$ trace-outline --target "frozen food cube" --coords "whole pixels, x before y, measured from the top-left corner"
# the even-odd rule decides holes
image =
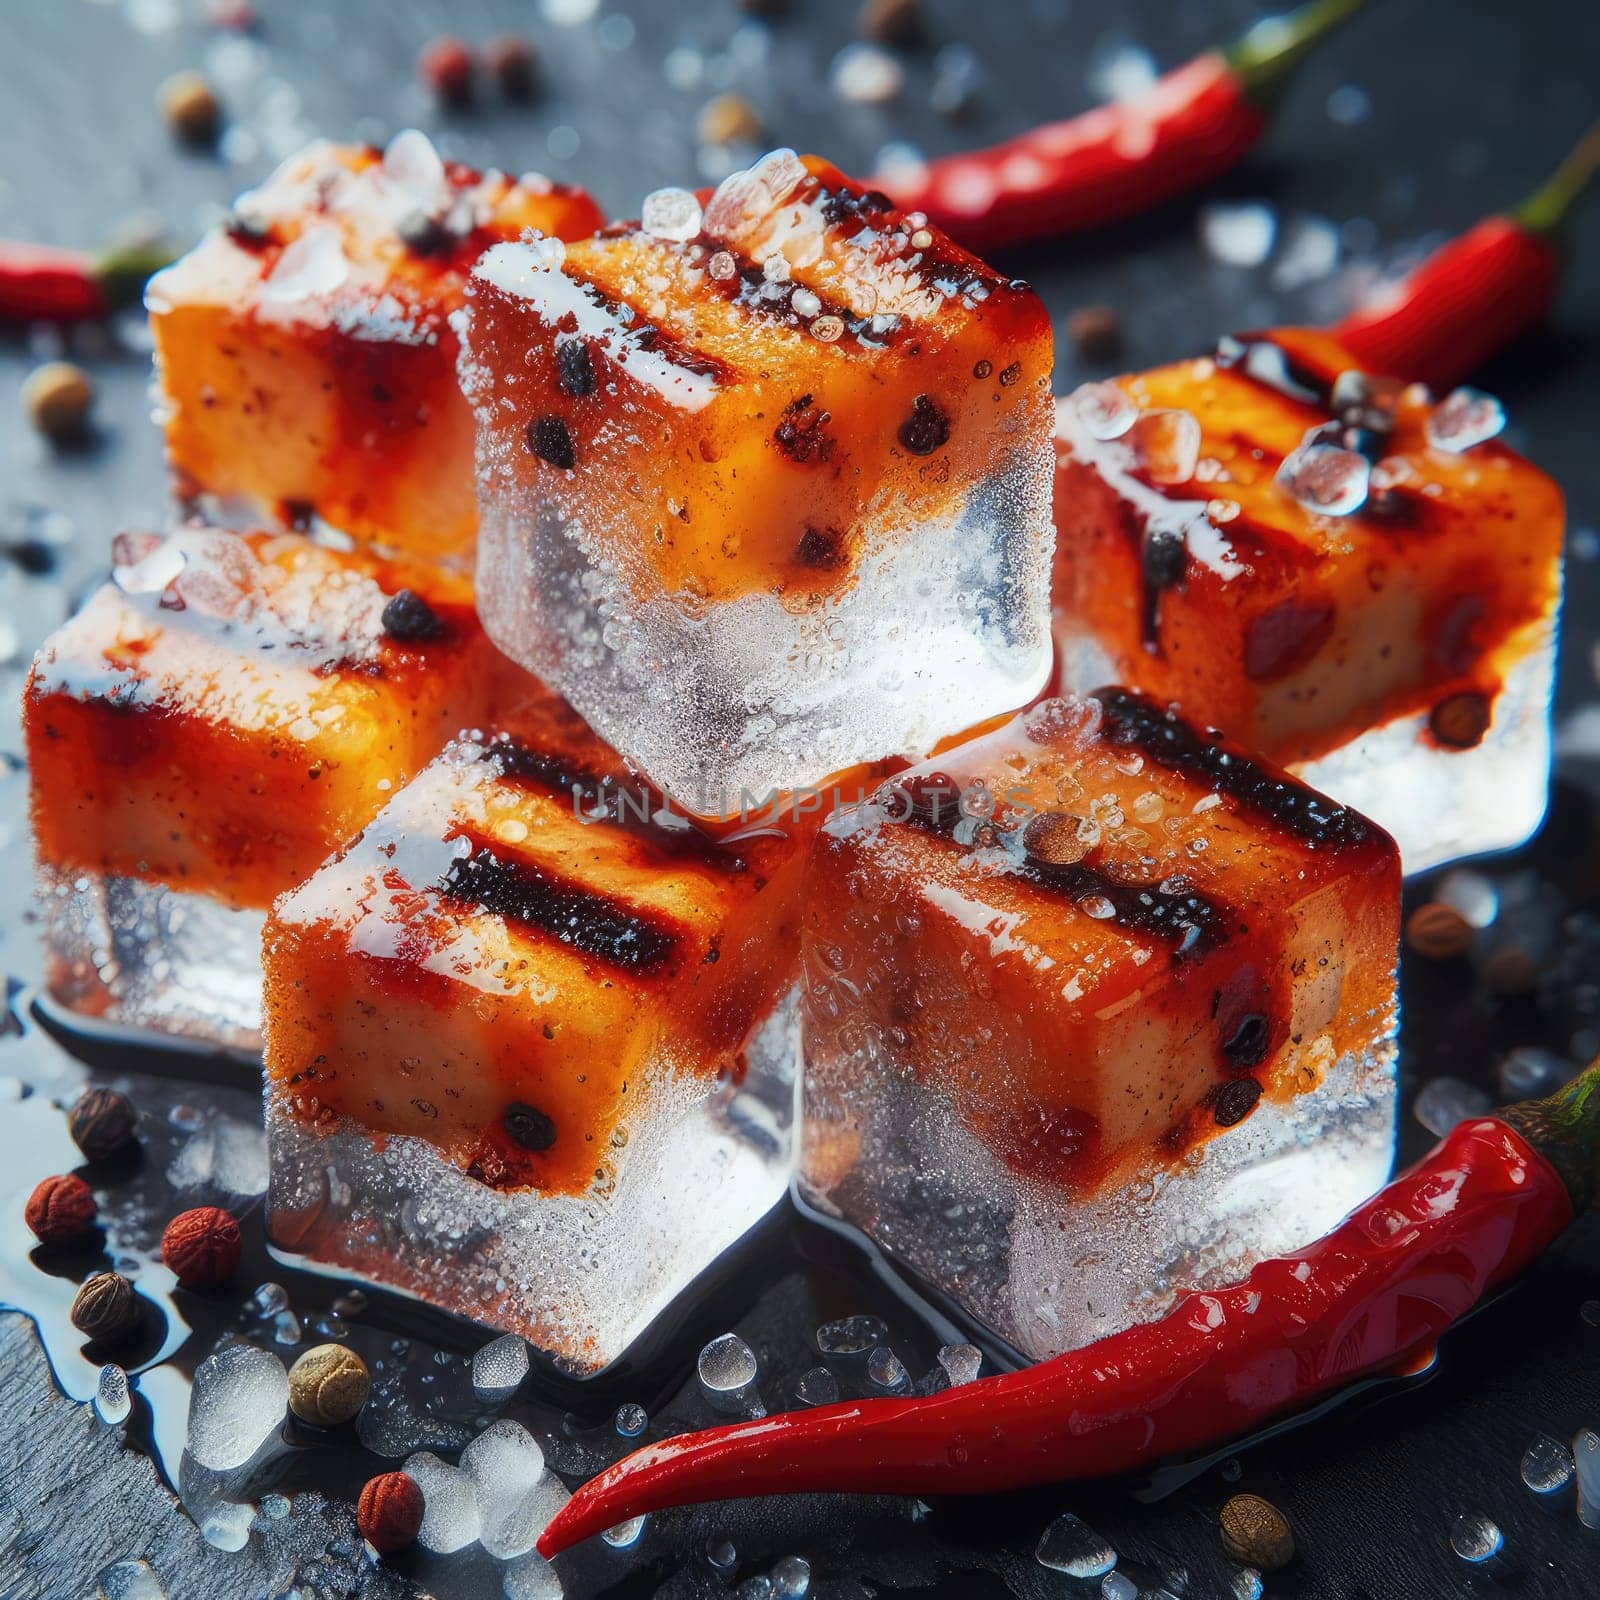
[[[455,377],[456,339],[448,324],[473,260],[490,244],[532,230],[577,237],[599,227],[601,216],[586,194],[532,175],[517,181],[441,160],[423,133],[400,133],[386,151],[318,142],[283,164],[262,187],[241,196],[228,220],[148,288],[169,457],[184,492],[246,502],[250,515],[301,525],[313,515],[387,552],[470,567],[477,519],[473,482],[473,424]]]
[[[41,648],[27,687],[24,712],[35,839],[47,917],[53,994],[72,1009],[120,1024],[178,1033],[248,1050],[259,1038],[261,924],[266,907],[353,834],[463,726],[476,726],[527,679],[486,640],[472,608],[469,582],[326,549],[298,535],[189,528],[171,534],[123,533],[113,542],[114,576]]]
[[[457,741],[391,802],[346,851],[278,903],[266,930],[268,1115],[273,1167],[269,1231],[278,1247],[521,1334],[575,1374],[611,1364],[664,1306],[770,1208],[785,1188],[794,1072],[793,999],[804,848],[817,814],[756,819],[719,841],[667,806],[552,695],[501,721],[502,733]]]
[[[1188,716],[1216,726],[1389,829],[1399,841],[1406,870],[1522,842],[1538,827],[1546,805],[1554,634],[1559,601],[1563,503],[1555,483],[1494,439],[1504,415],[1490,397],[1461,390],[1437,402],[1422,388],[1362,374],[1335,342],[1303,329],[1225,340],[1217,355],[1083,388],[1058,406],[1055,604],[1062,687],[1081,691],[1112,680],[1180,704]]]
[[[724,182],[704,209],[682,190],[650,195],[641,222],[616,225],[592,241],[496,245],[474,269],[463,314],[462,384],[477,413],[480,509],[479,606],[492,638],[564,694],[604,736],[687,808],[715,817],[737,810],[741,790],[762,797],[895,752],[923,753],[939,738],[1029,699],[1047,679],[1051,328],[1039,299],[820,161],[780,150]]]
[[[1257,1259],[1308,1243],[1383,1183],[1392,1151],[1399,879],[1397,848],[1377,826],[1143,698],[1115,688],[1085,699],[1052,699],[898,777],[869,803],[839,811],[816,837],[805,911],[800,1192],[812,1206],[863,1231],[892,1258],[1033,1360],[1162,1313],[1180,1291],[1239,1280]]]

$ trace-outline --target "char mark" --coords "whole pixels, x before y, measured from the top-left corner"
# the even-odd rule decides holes
[[[675,811],[671,823],[663,821],[664,801],[644,780],[624,781],[612,774],[600,772],[565,755],[537,749],[509,735],[500,735],[485,747],[481,760],[493,764],[498,779],[518,786],[540,790],[571,806],[574,815],[589,825],[617,827],[650,845],[660,859],[688,859],[725,874],[746,871],[748,862],[737,852],[720,844]]]
[[[626,972],[648,975],[661,969],[672,957],[680,942],[680,933],[665,924],[652,921],[605,896],[571,883],[528,862],[504,860],[487,843],[473,841],[469,854],[454,861],[438,887],[442,893],[459,902],[553,937],[560,942]]]
[[[692,375],[711,378],[720,386],[727,386],[735,376],[734,369],[716,357],[693,347],[672,333],[646,318],[634,307],[579,273],[569,261],[563,269],[620,330],[622,343],[636,349],[649,352]],[[602,360],[613,360],[606,345],[602,343],[590,350],[591,362],[597,349]]]
[[[1128,882],[1103,869],[1083,862],[1056,863],[1029,856],[1017,863],[1010,875],[1077,904],[1098,897],[1113,908],[1108,920],[1127,931],[1165,944],[1179,960],[1197,959],[1220,946],[1239,920],[1227,906],[1186,884],[1167,894],[1152,885]],[[965,818],[952,789],[949,804],[913,804],[904,821],[949,840]]]
[[[1376,836],[1376,830],[1356,812],[1335,803],[1284,774],[1275,773],[1201,735],[1149,699],[1118,687],[1093,691],[1104,711],[1104,736],[1115,745],[1133,749],[1162,766],[1212,788],[1313,849],[1338,850],[1366,844]]]

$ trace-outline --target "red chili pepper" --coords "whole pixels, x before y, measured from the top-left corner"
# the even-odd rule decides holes
[[[172,259],[174,252],[163,244],[142,243],[118,248],[99,255],[18,241],[0,240],[0,321],[78,322],[100,316],[122,305],[136,301],[149,277]]]
[[[923,1495],[990,1492],[1125,1472],[1156,1457],[1192,1452],[1249,1431],[1363,1375],[1386,1370],[1432,1343],[1444,1329],[1535,1257],[1593,1199],[1600,1138],[1600,1064],[1598,1059],[1563,1092],[1458,1126],[1430,1155],[1303,1253],[1262,1263],[1237,1287],[1186,1296],[1163,1320],[1137,1326],[1030,1368],[919,1398],[856,1401],[724,1426],[650,1445],[605,1471],[576,1493],[538,1540],[546,1557],[639,1514],[686,1503],[783,1492],[850,1491]]]
[[[1423,381],[1441,389],[1452,385],[1527,330],[1545,320],[1554,298],[1562,260],[1561,237],[1574,201],[1600,169],[1600,127],[1589,132],[1550,180],[1517,210],[1488,218],[1435,252],[1404,281],[1348,317],[1331,331],[1369,371]]]
[[[902,210],[919,211],[971,250],[991,250],[1119,221],[1209,181],[1234,166],[1257,140],[1291,73],[1324,35],[1358,9],[1365,0],[1314,0],[1293,13],[1256,24],[1232,49],[1209,52],[1164,76],[1144,95],[1032,130],[992,148],[933,160],[911,175],[886,175],[873,180]]]

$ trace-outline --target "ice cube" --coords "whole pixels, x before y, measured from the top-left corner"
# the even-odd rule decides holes
[[[433,1453],[424,1451],[408,1457],[403,1469],[416,1483],[424,1497],[424,1515],[417,1541],[425,1549],[438,1554],[450,1554],[477,1541],[482,1530],[474,1480],[467,1472],[446,1463]]]
[[[260,1284],[250,1295],[247,1305],[252,1314],[265,1318],[271,1318],[289,1307],[288,1291],[280,1284],[271,1281]]]
[[[832,1405],[840,1399],[840,1389],[836,1376],[826,1367],[819,1366],[807,1370],[796,1382],[796,1397],[802,1405],[811,1406]]]
[[[108,1425],[116,1425],[126,1420],[131,1411],[131,1396],[128,1377],[124,1369],[114,1364],[107,1364],[101,1368],[96,1388],[95,1409],[101,1421]]]
[[[268,1223],[274,1243],[499,1325],[577,1371],[612,1362],[652,1317],[773,1204],[783,1191],[795,1055],[795,937],[806,845],[817,814],[720,838],[675,814],[559,701],[545,695],[506,720],[503,733],[462,739],[400,792],[344,853],[279,902],[267,934],[269,1119],[274,1168]],[[501,1396],[526,1373],[527,1351],[513,1341],[498,1348],[514,1363],[477,1372]],[[342,1061],[336,1078],[318,1067],[319,1056]]]
[[[559,1578],[550,1563],[538,1555],[530,1555],[507,1566],[503,1575],[503,1600],[561,1600],[564,1592]]]
[[[964,1343],[941,1346],[938,1352],[938,1362],[951,1386],[961,1386],[976,1380],[980,1374],[982,1362],[981,1352],[974,1345]]]
[[[892,1350],[885,1346],[879,1346],[869,1353],[867,1361],[867,1374],[870,1382],[877,1387],[892,1392],[898,1391],[907,1385],[908,1377],[905,1367]]]
[[[1030,1357],[1038,1360],[1164,1312],[1180,1289],[1235,1283],[1254,1261],[1314,1240],[1383,1181],[1392,1145],[1398,857],[1382,831],[1223,740],[1124,690],[1101,690],[1090,702],[1050,702],[894,778],[870,801],[837,812],[816,839],[803,931],[805,1048],[799,1188],[809,1203],[851,1225]],[[830,1328],[818,1338],[825,1350],[863,1344]],[[1301,1086],[1281,1105],[1266,1084]]]
[[[485,1551],[498,1559],[509,1559],[531,1551],[549,1523],[571,1496],[561,1480],[547,1472],[536,1484],[526,1490],[515,1502],[503,1510],[497,1522],[484,1528],[481,1536]]]
[[[856,1314],[820,1325],[815,1333],[818,1352],[826,1356],[842,1356],[864,1354],[887,1339],[888,1332],[887,1325],[878,1317],[865,1314]]]
[[[719,185],[692,240],[623,227],[569,246],[558,269],[519,243],[491,248],[476,265],[463,318],[462,382],[476,413],[483,512],[477,590],[486,625],[501,647],[567,696],[596,729],[690,811],[726,818],[741,798],[813,785],[855,763],[915,748],[1034,694],[1045,675],[1049,324],[1035,296],[817,161],[779,150]],[[650,708],[664,698],[695,709],[671,729]],[[908,637],[919,640],[914,671],[904,652]]]
[[[504,1418],[473,1439],[460,1454],[460,1467],[468,1473],[474,1483],[484,1544],[504,1549],[515,1542],[514,1523],[520,1523],[522,1503],[546,1475],[543,1448],[519,1423]]]
[[[265,909],[369,820],[386,796],[461,728],[489,714],[517,675],[480,632],[466,580],[397,567],[291,535],[186,527],[156,542],[141,566],[172,550],[181,557],[179,576],[156,594],[105,584],[41,648],[30,677],[24,713],[52,991],[59,1001],[105,1022],[191,1035],[240,1050],[259,1047],[261,938]],[[261,1193],[266,1170],[259,1132],[225,1119],[199,1131],[173,1159],[174,1184],[216,1184],[240,1197]],[[395,636],[389,605],[410,590],[437,627],[427,638]]]
[[[228,1346],[203,1360],[195,1370],[188,1411],[187,1452],[201,1465],[221,1472],[244,1465],[281,1425],[288,1399],[288,1376],[280,1359],[252,1344],[242,1342]]]
[[[1063,1513],[1050,1523],[1041,1535],[1036,1547],[1036,1557],[1041,1565],[1076,1578],[1099,1578],[1116,1566],[1117,1554],[1112,1547],[1080,1518],[1071,1513]]]
[[[1429,397],[1361,372],[1343,347],[1308,329],[1281,329],[1225,340],[1214,355],[1124,377],[1059,403],[1054,600],[1061,686],[1080,692],[1118,681],[1219,728],[1395,834],[1408,872],[1522,842],[1545,814],[1563,511],[1557,486],[1494,439],[1457,454],[1428,440]],[[1178,411],[1197,417],[1201,434],[1192,483],[1160,482],[1133,445],[1137,415]]]
[[[472,1360],[472,1385],[480,1400],[495,1403],[508,1399],[520,1386],[529,1372],[529,1354],[526,1342],[516,1334],[506,1334],[479,1348]]]
[[[150,283],[148,295],[169,456],[188,484],[222,500],[253,502],[266,515],[312,515],[364,543],[430,561],[470,567],[476,522],[471,420],[455,379],[456,342],[448,318],[460,305],[467,266],[489,244],[534,229],[546,235],[582,236],[600,225],[600,213],[581,191],[531,178],[521,183],[442,161],[425,135],[413,129],[398,134],[381,157],[367,147],[318,143],[288,160],[261,188],[241,197],[228,221]]]
[[[1100,1591],[1103,1600],[1139,1600],[1139,1585],[1123,1573],[1113,1570],[1105,1575],[1101,1582]]]
[[[700,204],[692,192],[674,187],[654,191],[645,197],[640,211],[640,225],[644,232],[658,239],[681,242],[694,238],[701,230],[702,214]]]
[[[1503,431],[1506,423],[1505,413],[1500,401],[1492,395],[1467,387],[1458,387],[1429,412],[1426,423],[1427,440],[1434,448],[1457,455],[1488,441]]]

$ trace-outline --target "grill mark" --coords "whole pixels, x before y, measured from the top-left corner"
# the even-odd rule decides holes
[[[732,256],[738,267],[734,275],[726,279],[715,279],[706,271],[705,287],[716,292],[751,319],[800,331],[819,316],[832,315],[843,323],[844,333],[835,345],[847,337],[860,343],[872,319],[858,315],[845,303],[832,299],[814,286],[796,281],[786,285],[787,292],[782,298],[766,296],[768,284],[761,266],[729,238],[704,232],[699,240],[709,255],[724,252]],[[793,290],[804,287],[817,297],[821,309],[811,317],[802,318],[790,309]],[[889,348],[904,327],[904,319],[899,319],[895,328],[871,338],[873,348]],[[818,350],[829,348],[819,340]]]
[[[1091,695],[1104,708],[1103,736],[1113,745],[1134,749],[1164,767],[1210,787],[1311,848],[1335,851],[1366,845],[1379,837],[1378,831],[1355,811],[1338,805],[1288,777],[1273,774],[1250,759],[1211,743],[1147,698],[1119,688],[1101,688]]]
[[[575,266],[569,256],[562,269],[619,328],[624,341],[641,350],[654,354],[691,375],[711,378],[720,385],[730,384],[739,376],[733,367],[719,358],[691,346],[683,339],[644,317],[635,306],[610,292]],[[618,370],[625,371],[601,342],[590,349]]]
[[[1057,864],[1026,856],[1007,876],[1076,902],[1090,896],[1102,896],[1114,909],[1110,920],[1123,929],[1161,942],[1180,960],[1195,960],[1224,944],[1230,928],[1239,925],[1238,915],[1223,902],[1190,889],[1178,894],[1163,895],[1147,884],[1127,882],[1098,867],[1081,862]],[[953,834],[963,815],[955,803],[931,808],[913,807],[905,822],[955,845]]]
[[[500,735],[483,750],[481,760],[494,763],[496,779],[516,786],[538,790],[563,801],[591,825],[618,829],[651,845],[661,857],[690,860],[730,876],[749,870],[743,855],[720,844],[695,826],[672,827],[655,820],[661,799],[641,781],[632,789],[609,773],[600,772],[568,756],[534,748],[510,735]],[[641,807],[648,805],[648,814],[640,815]]]
[[[561,943],[628,973],[650,975],[662,969],[676,953],[684,935],[665,921],[648,919],[633,909],[527,862],[504,859],[487,843],[463,833],[471,846],[470,854],[454,861],[436,889],[461,904],[488,912],[524,928],[549,935]]]
[[[1331,395],[1333,379],[1304,365],[1268,334],[1249,333],[1235,336],[1226,336],[1217,344],[1216,365],[1277,394],[1301,404],[1316,407],[1325,413],[1331,411]]]

